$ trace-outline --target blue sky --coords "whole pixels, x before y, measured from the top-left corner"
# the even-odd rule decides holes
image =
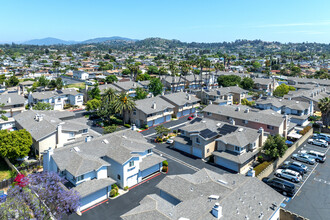
[[[52,37],[68,40],[84,40],[99,37],[121,36],[137,39],[143,39],[149,37],[160,37],[170,39],[176,39],[188,42],[212,42],[233,41],[237,39],[259,39],[269,41],[292,42],[315,42],[330,43],[330,1],[324,0],[279,0],[275,1],[255,0],[238,0],[234,1],[214,0],[162,0],[121,0],[117,1],[107,0],[43,0],[3,0],[0,4],[1,11],[0,32],[0,42],[15,42],[39,38]]]

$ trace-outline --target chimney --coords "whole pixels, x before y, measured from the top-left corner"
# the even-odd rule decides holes
[[[186,96],[188,100],[191,100],[191,95],[187,94]]]
[[[34,119],[38,122],[41,122],[43,120],[43,116],[38,114],[37,113]]]
[[[85,142],[90,142],[92,139],[92,137],[90,136],[86,136],[85,138]]]
[[[246,108],[244,112],[247,113],[249,113],[249,108]]]
[[[57,147],[63,147],[64,143],[63,144],[64,138],[62,136],[62,125],[65,123],[63,122],[62,122],[58,124],[57,127]]]
[[[258,133],[260,133],[259,142],[259,146],[260,148],[263,144],[264,134],[264,130],[261,126],[258,131]]]
[[[213,104],[213,103],[210,99],[209,104]]]
[[[232,125],[235,125],[235,120],[233,119],[231,119],[230,122]]]
[[[156,104],[157,103],[153,102],[152,107],[154,109],[156,109]]]
[[[43,157],[43,165],[44,171],[53,171],[52,168],[51,166],[50,168],[50,163],[51,155],[53,155],[53,150],[51,147],[47,150],[46,151]]]
[[[212,209],[212,214],[215,218],[220,219],[222,216],[222,207],[218,204],[220,203],[215,203],[214,207]]]
[[[11,103],[11,97],[9,97],[7,101],[7,103]]]

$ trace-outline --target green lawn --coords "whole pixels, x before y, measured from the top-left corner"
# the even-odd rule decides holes
[[[65,88],[77,88],[84,89],[85,87],[85,83],[83,82],[81,83],[77,83],[66,85]]]
[[[10,177],[10,169],[2,158],[0,158],[0,181],[4,179],[9,179]]]

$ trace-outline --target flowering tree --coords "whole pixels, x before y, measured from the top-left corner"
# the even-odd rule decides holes
[[[27,178],[22,175],[18,175],[15,179],[15,184],[8,191],[7,199],[4,203],[0,203],[0,219],[28,219],[32,218],[41,219],[49,219],[52,217],[58,219],[62,218],[64,214],[69,214],[76,211],[79,206],[79,194],[75,191],[66,189],[63,184],[65,180],[53,172],[43,172],[41,173],[30,174]]]

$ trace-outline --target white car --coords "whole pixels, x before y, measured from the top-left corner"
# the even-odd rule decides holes
[[[329,146],[328,145],[327,141],[320,139],[309,139],[308,142],[309,144],[313,144],[318,146],[325,147],[325,148]]]
[[[169,139],[165,142],[168,144],[171,144],[175,141],[173,139]]]
[[[278,169],[276,170],[274,175],[278,177],[284,178],[296,183],[300,182],[302,179],[301,175],[297,172],[292,170],[286,169]]]
[[[313,150],[309,151],[304,150],[300,152],[304,154],[305,154],[309,157],[315,159],[316,162],[323,162],[321,163],[325,162],[326,158],[326,155],[323,153],[316,151]]]

